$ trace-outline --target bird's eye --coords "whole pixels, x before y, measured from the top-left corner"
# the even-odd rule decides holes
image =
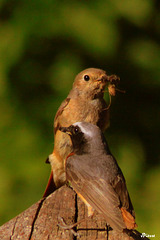
[[[74,129],[74,133],[77,134],[79,131],[78,127],[75,127]]]
[[[84,75],[84,79],[85,81],[89,81],[90,78],[89,75]]]

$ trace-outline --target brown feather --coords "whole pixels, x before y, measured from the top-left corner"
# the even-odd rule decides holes
[[[66,98],[62,103],[59,108],[55,116],[54,123],[54,135],[56,133],[60,126],[59,123],[58,119],[59,117],[63,112],[65,108],[69,103],[70,102],[70,98]]]

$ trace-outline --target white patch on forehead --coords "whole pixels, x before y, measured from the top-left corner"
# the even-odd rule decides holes
[[[86,135],[90,136],[92,138],[94,134],[93,131],[94,129],[92,127],[92,124],[90,124],[91,126],[88,125],[89,126],[86,125],[87,126],[83,126],[86,124],[83,124],[83,122],[77,122],[73,124],[75,126],[79,126],[82,132]]]

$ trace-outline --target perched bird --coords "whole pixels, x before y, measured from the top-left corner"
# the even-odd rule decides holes
[[[66,133],[70,136],[72,143],[73,147],[73,151],[66,159],[65,163],[66,175],[67,181],[80,197],[88,207],[88,215],[92,216],[95,210],[103,215],[107,222],[111,227],[117,231],[121,232],[125,229],[135,229],[137,226],[135,222],[135,215],[133,207],[128,193],[124,176],[115,159],[111,153],[109,149],[108,145],[102,132],[98,127],[92,124],[84,122],[78,122],[68,127],[62,127],[61,131]]]
[[[67,156],[72,150],[72,145],[69,137],[58,129],[62,126],[67,127],[74,123],[79,121],[83,121],[91,123],[96,125],[100,127],[103,132],[109,125],[109,110],[106,103],[104,99],[104,93],[106,86],[111,86],[112,84],[115,91],[116,82],[119,82],[119,78],[115,75],[108,76],[104,70],[94,68],[90,68],[81,72],[77,75],[73,84],[73,87],[68,96],[62,103],[59,108],[56,114],[54,121],[54,149],[52,154],[48,158],[46,162],[51,164],[51,173],[47,187],[43,196],[46,197],[57,188],[58,188],[64,184],[66,180],[66,177],[64,169],[64,162]]]

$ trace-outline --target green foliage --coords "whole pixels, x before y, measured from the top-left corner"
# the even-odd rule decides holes
[[[111,115],[111,125],[106,134],[109,144],[121,167],[126,178],[128,187],[135,209],[140,231],[158,236],[159,223],[160,171],[159,136],[160,132],[159,123],[160,116],[159,105],[160,77],[160,47],[159,42],[160,30],[158,2],[149,0],[121,1],[115,0],[103,1],[68,1],[48,0],[44,1],[40,0],[29,1],[25,0],[3,0],[0,4],[0,98],[1,102],[0,113],[0,157],[1,161],[0,168],[0,220],[1,224],[23,211],[42,196],[51,167],[45,165],[45,159],[52,151],[54,142],[53,135],[53,119],[60,104],[71,88],[75,75],[80,71],[89,67],[98,67],[104,69],[110,73],[115,73],[121,77],[121,89],[126,89],[126,94],[118,93],[116,97],[112,98]]]

